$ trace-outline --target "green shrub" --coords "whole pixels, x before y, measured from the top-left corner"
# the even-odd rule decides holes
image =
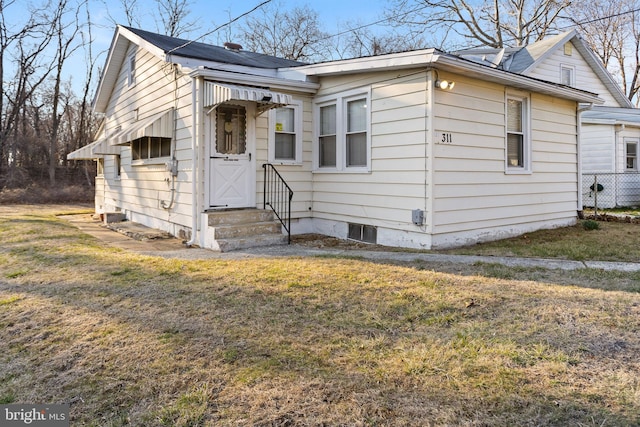
[[[583,222],[583,228],[586,230],[595,230],[599,229],[599,224],[597,221],[593,220],[587,220]]]

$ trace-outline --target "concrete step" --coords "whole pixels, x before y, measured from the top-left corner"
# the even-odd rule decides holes
[[[287,244],[287,236],[282,234],[282,227],[279,221],[275,220],[275,216],[271,210],[247,209],[234,210],[233,209],[209,212],[207,223],[216,245],[223,252],[262,246]]]
[[[225,210],[209,212],[208,215],[208,226],[215,227],[221,225],[230,226],[228,225],[245,224],[267,222],[275,220],[272,210],[248,209],[242,209],[240,210]]]
[[[216,241],[219,245],[220,251],[225,252],[264,246],[281,245],[287,244],[287,236],[280,234],[272,234],[268,235],[258,235],[249,237],[222,239],[216,239]]]
[[[215,240],[234,238],[241,238],[259,235],[278,234],[278,235],[282,234],[281,224],[279,222],[272,221],[268,222],[245,223],[229,225],[220,225],[212,227]]]

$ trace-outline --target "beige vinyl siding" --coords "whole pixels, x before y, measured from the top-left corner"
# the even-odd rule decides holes
[[[167,158],[160,158],[154,161],[132,163],[130,145],[122,146],[121,153],[122,174],[119,179],[113,179],[114,174],[105,163],[106,198],[110,198],[115,206],[126,212],[131,219],[154,226],[166,228],[166,224],[157,223],[157,219],[184,227],[189,227],[191,223],[191,172],[192,168],[191,139],[191,79],[185,76],[178,77],[178,103],[174,99],[175,84],[173,70],[171,66],[162,62],[148,52],[131,45],[122,67],[106,112],[106,127],[109,135],[118,125],[125,129],[135,123],[135,110],[137,109],[138,119],[143,120],[158,113],[177,106],[177,120],[175,128],[175,154],[178,161],[178,175],[174,184],[175,190],[173,208],[168,210],[161,208],[162,201],[168,203],[171,199],[171,175],[166,169]],[[127,66],[129,54],[136,51],[136,84],[130,88],[127,81],[128,71]]]
[[[311,208],[312,204],[312,144],[313,132],[312,102],[310,97],[293,94],[294,99],[303,100],[303,112],[302,165],[291,165],[274,163],[275,168],[283,177],[294,193],[292,201],[292,218],[307,218],[312,216]],[[256,152],[257,204],[261,209],[264,199],[264,172],[262,165],[268,162],[268,113],[264,112],[256,121]]]
[[[436,136],[444,131],[452,134],[452,144],[436,143],[434,149],[434,245],[439,241],[438,235],[442,236],[469,233],[477,237],[483,234],[490,240],[491,228],[516,230],[523,226],[549,220],[569,220],[575,216],[577,201],[577,178],[576,107],[575,103],[537,94],[530,96],[532,161],[530,174],[505,174],[505,90],[503,86],[479,81],[461,76],[455,76],[456,85],[453,91],[436,91],[434,122]]]
[[[597,94],[605,101],[604,105],[609,106],[621,107],[605,86],[575,47],[572,50],[572,56],[564,55],[564,50],[561,46],[540,64],[528,75],[532,77],[550,81],[556,83],[560,83],[560,69],[561,65],[573,66],[575,83],[574,87],[590,91]]]
[[[418,208],[426,210],[426,115],[428,110],[427,97],[427,73],[423,70],[411,70],[400,73],[396,72],[370,73],[353,76],[324,77],[319,95],[329,95],[356,88],[371,89],[371,95],[371,156],[370,173],[313,172],[313,207],[314,217],[319,219],[367,224],[399,230],[419,230],[411,223],[411,211]]]
[[[614,171],[615,131],[613,125],[602,125],[588,124],[582,123],[581,142],[582,172],[610,172]]]

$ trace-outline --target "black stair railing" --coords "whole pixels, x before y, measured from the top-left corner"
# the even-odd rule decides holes
[[[278,219],[287,232],[289,245],[291,241],[291,201],[293,197],[293,192],[289,186],[271,163],[262,164],[264,171],[264,203],[263,207],[265,210],[267,205],[270,206]]]

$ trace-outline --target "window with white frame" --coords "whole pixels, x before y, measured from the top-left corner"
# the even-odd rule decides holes
[[[625,145],[626,145],[626,171],[638,171],[638,141],[627,141]]]
[[[507,172],[530,172],[530,154],[531,148],[530,137],[529,114],[529,98],[526,96],[508,94],[506,98],[506,168]]]
[[[136,79],[136,61],[135,52],[128,57],[127,64],[128,64],[127,75],[127,81],[128,87],[131,87],[135,85]]]
[[[355,171],[370,171],[370,131],[369,92],[351,91],[334,97],[325,97],[317,100],[315,109],[317,142],[315,149],[315,161],[316,170]]]
[[[270,129],[269,136],[269,162],[285,164],[302,164],[302,102],[295,102],[283,107],[272,109],[269,114]]]
[[[171,138],[161,137],[152,137],[144,136],[131,141],[132,155],[132,160],[135,161],[169,157],[171,153]]]
[[[560,83],[567,86],[575,86],[575,71],[574,67],[569,66],[565,65],[560,65]]]

